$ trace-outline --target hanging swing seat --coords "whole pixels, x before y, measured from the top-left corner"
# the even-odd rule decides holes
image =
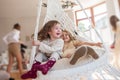
[[[106,57],[107,59],[107,55],[106,55],[104,50],[99,48],[98,49],[96,48],[95,50],[98,54],[100,57],[99,59],[95,60],[91,57],[88,55],[87,54],[84,58],[80,58],[75,65],[72,65],[68,62],[71,60],[67,58],[63,58],[59,60],[58,60],[51,70],[45,75],[44,75],[40,72],[38,72],[38,76],[39,75],[36,80],[66,80],[68,79],[66,78],[71,78],[67,80],[72,80],[78,79],[76,77],[76,75],[80,77],[81,75],[85,75],[85,73],[87,73],[92,72],[92,73],[98,68],[102,68],[103,64],[104,65],[104,67],[107,62]]]
[[[75,65],[72,65],[68,62],[70,62],[71,58],[70,59],[68,58],[63,58],[57,61],[57,62],[53,68],[51,69],[54,70],[61,70],[65,69],[72,68],[85,65],[95,61],[91,56],[87,55],[86,55],[82,57],[78,59],[78,60]],[[96,47],[96,50],[94,46],[94,49],[99,56],[99,57],[103,56],[104,52],[105,53],[104,49],[100,49],[100,48],[97,49]]]
[[[81,76],[83,76],[87,77],[87,80],[95,80],[93,79],[92,78],[92,72],[93,74],[96,70],[102,77],[102,80],[103,80],[107,79],[103,76],[102,71],[105,70],[103,71],[108,71],[111,76],[112,73],[112,77],[113,76],[115,80],[119,80],[118,77],[120,77],[120,72],[115,69],[114,68],[110,66],[108,59],[109,51],[106,47],[105,45],[104,48],[105,49],[99,48],[97,48],[93,47],[93,48],[96,52],[97,54],[98,52],[99,58],[96,60],[95,61],[92,57],[88,56],[88,55],[83,58],[80,58],[75,65],[70,65],[70,59],[66,58],[59,59],[51,69],[46,75],[43,75],[39,70],[37,73],[37,78],[34,80],[81,80]],[[64,11],[62,8],[60,3],[59,0],[48,0],[47,5],[47,10],[46,14],[43,25],[44,24],[48,21],[51,20],[55,20],[59,21],[62,27],[62,28],[68,30],[71,34],[72,32],[72,35],[76,36],[77,30],[76,32],[75,25],[71,19],[69,17]],[[41,9],[41,4],[39,8],[38,7],[38,13],[36,27],[35,31],[34,35],[35,33],[35,38],[37,38],[38,25],[39,23],[40,13],[41,11],[39,9]],[[34,60],[35,52],[35,47],[33,47],[30,61],[30,66],[31,66]],[[41,2],[38,4],[42,3],[42,0],[38,0]],[[78,0],[76,0],[79,4],[80,4]],[[78,37],[81,34],[77,34]],[[100,39],[101,37],[97,34]],[[101,42],[103,42],[102,39]]]

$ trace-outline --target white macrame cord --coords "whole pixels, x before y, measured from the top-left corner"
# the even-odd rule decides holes
[[[72,66],[69,64],[69,60],[65,58],[66,59],[61,59],[57,61],[53,68],[49,71],[47,75],[42,75],[42,73],[40,72],[38,72],[38,76],[36,80],[81,80],[79,79],[83,76],[86,76],[88,80],[93,80],[92,76],[91,74],[96,71],[97,72],[100,74],[101,72],[102,74],[102,70],[106,72],[107,70],[110,73],[115,74],[117,74],[113,76],[115,80],[118,80],[118,77],[120,77],[120,72],[115,69],[109,65],[107,58],[108,57],[108,53],[109,53],[107,49],[104,44],[105,51],[104,49],[96,48],[93,47],[100,57],[98,60],[93,60],[93,59],[89,57],[83,60]],[[47,5],[47,10],[46,15],[44,20],[44,24],[45,23],[50,20],[55,20],[59,21],[62,26],[63,29],[66,29],[71,33],[76,36],[75,32],[77,32],[78,33],[75,28],[75,25],[68,15],[66,14],[62,8],[60,3],[59,0],[48,0]],[[37,40],[38,29],[40,17],[41,12],[42,0],[39,0],[38,12],[35,30],[34,35],[34,40]],[[29,66],[30,68],[33,63],[36,51],[35,52],[36,48],[37,47],[33,47],[32,50],[30,61],[30,66]],[[102,38],[100,36],[96,30],[95,29],[96,34],[97,34],[101,41],[102,42],[103,42]],[[101,77],[101,79],[106,80],[107,80],[105,76]],[[75,0],[80,4],[78,5],[82,6],[80,2],[80,0]],[[81,7],[83,11],[84,11],[83,7]],[[84,12],[86,15],[86,16],[88,15]],[[92,24],[91,21],[90,23]],[[89,21],[89,18],[88,19]]]

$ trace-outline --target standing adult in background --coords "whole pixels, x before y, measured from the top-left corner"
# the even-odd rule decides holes
[[[112,29],[113,29],[115,35],[115,39],[114,46],[115,46],[114,51],[114,57],[113,60],[114,58],[114,63],[113,64],[116,68],[120,68],[119,60],[120,52],[120,21],[117,16],[113,15],[110,17],[110,24],[112,25]]]
[[[20,33],[21,27],[18,23],[14,24],[13,29],[13,30],[6,35],[5,36],[3,39],[4,41],[8,46],[8,50],[9,54],[8,53],[9,57],[9,60],[7,68],[7,72],[10,73],[14,59],[14,56],[16,58],[18,65],[20,74],[22,74],[23,70],[22,65],[22,59],[20,49],[20,45],[21,43],[19,39],[20,39]]]
[[[112,25],[112,29],[114,33],[114,38],[113,42],[111,46],[111,48],[112,50],[115,46],[115,39],[117,27],[116,24],[119,20],[115,15],[112,15],[110,18],[110,24]]]

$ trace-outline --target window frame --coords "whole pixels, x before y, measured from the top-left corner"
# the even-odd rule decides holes
[[[105,1],[103,2],[102,2],[93,6],[83,9],[85,10],[89,9],[90,11],[91,17],[88,17],[90,18],[92,23],[93,23],[94,26],[95,24],[95,17],[108,13],[106,12],[108,11],[100,13],[96,15],[94,15],[94,8],[101,5],[106,4],[106,1]],[[77,10],[74,12],[75,14],[76,25],[78,26],[78,22],[82,20],[88,19],[87,17],[85,18],[77,19],[77,13],[83,10]]]

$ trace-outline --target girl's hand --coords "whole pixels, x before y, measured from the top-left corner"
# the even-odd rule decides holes
[[[26,44],[22,41],[19,41],[20,44]]]
[[[34,41],[32,41],[32,45],[35,46],[39,46],[40,45],[40,41],[38,40]]]
[[[99,42],[95,44],[96,46],[101,47],[102,47],[102,43]]]

